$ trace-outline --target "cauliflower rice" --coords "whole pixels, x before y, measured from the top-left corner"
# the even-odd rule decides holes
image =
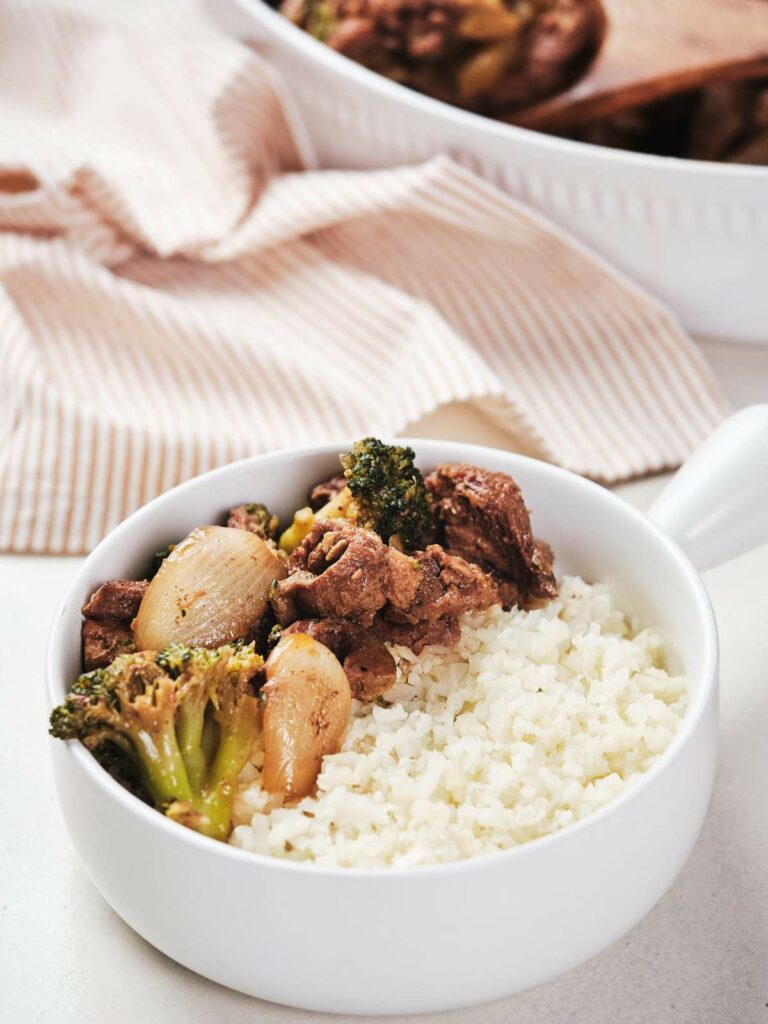
[[[365,867],[425,865],[474,857],[513,847],[564,828],[615,799],[647,771],[670,744],[684,716],[687,691],[685,678],[667,673],[663,647],[657,632],[639,629],[617,606],[610,587],[565,577],[558,598],[541,609],[504,611],[498,607],[463,617],[460,643],[452,650],[430,646],[419,657],[403,647],[391,647],[398,663],[398,681],[384,699],[373,705],[354,702],[352,721],[341,751],[324,759],[315,795],[288,807],[275,807],[260,785],[261,751],[242,774],[231,844],[263,854],[326,865]]]

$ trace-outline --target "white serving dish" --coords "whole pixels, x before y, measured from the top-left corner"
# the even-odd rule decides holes
[[[492,121],[416,93],[363,68],[308,36],[259,0],[207,0],[209,13],[230,31],[253,43],[280,71],[303,117],[321,167],[376,168],[420,161],[445,152],[559,224],[665,302],[675,311],[688,329],[703,336],[768,343],[768,291],[763,284],[768,267],[768,168],[746,167],[647,156],[567,141]]]
[[[445,865],[405,869],[331,869],[267,858],[209,840],[165,818],[122,789],[78,742],[50,741],[56,787],[66,826],[92,881],[117,913],[152,945],[198,973],[250,995],[328,1013],[410,1013],[442,1010],[505,996],[551,978],[600,952],[647,913],[679,873],[699,832],[708,804],[714,771],[717,722],[717,633],[708,597],[691,560],[659,525],[601,487],[556,467],[502,451],[446,442],[412,441],[424,469],[445,460],[463,460],[513,474],[533,511],[536,532],[554,545],[558,570],[616,582],[628,607],[663,630],[690,683],[690,703],[679,733],[661,759],[624,795],[594,815],[554,835],[497,855]],[[123,522],[92,552],[66,593],[53,624],[47,659],[47,706],[58,704],[80,669],[80,606],[102,580],[141,573],[148,553],[203,522],[217,521],[228,506],[258,497],[283,516],[303,502],[309,484],[333,471],[344,443],[257,457],[219,468],[161,495]],[[738,413],[682,472],[655,507],[656,520],[670,528],[700,565],[716,561],[766,537],[768,478],[754,473],[754,464],[768,452],[768,405]]]

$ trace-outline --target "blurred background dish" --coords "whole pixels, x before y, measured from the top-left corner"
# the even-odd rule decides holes
[[[600,0],[393,0],[281,0],[273,5],[290,21],[332,49],[394,81],[441,100],[491,116],[501,117],[568,92],[569,87],[580,81],[601,48],[605,20]]]
[[[706,162],[726,154],[752,159],[758,154],[737,147],[748,136],[737,131],[729,141],[725,123],[735,110],[758,117],[762,108],[758,85],[744,86],[755,93],[755,104],[733,106],[735,86],[715,93],[673,97],[651,110],[626,112],[612,121],[580,130],[583,141],[559,138],[505,124],[415,92],[350,60],[309,36],[260,0],[209,1],[209,11],[226,29],[257,46],[281,73],[307,126],[320,166],[364,169],[421,161],[439,153],[447,153],[568,230],[672,307],[687,328],[698,335],[764,344],[768,294],[755,286],[755,268],[765,261],[768,250],[768,168],[751,164]],[[668,156],[630,152],[593,143],[662,149]],[[682,115],[701,128],[686,141],[678,131]],[[704,159],[679,160],[685,148]],[[706,126],[714,118],[718,132]]]
[[[613,147],[679,157],[768,165],[768,11],[763,0],[678,0],[655,6],[651,14],[634,0],[263,0],[297,26],[333,50],[398,83],[445,102],[524,127]]]

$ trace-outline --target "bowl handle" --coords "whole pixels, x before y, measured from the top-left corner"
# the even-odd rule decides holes
[[[758,404],[743,409],[724,422],[689,458],[649,510],[650,517],[678,542],[700,571],[718,564],[768,541],[768,404]]]

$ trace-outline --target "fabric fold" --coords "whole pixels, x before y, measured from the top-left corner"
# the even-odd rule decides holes
[[[537,455],[598,479],[616,480],[676,465],[722,419],[724,400],[701,354],[668,311],[561,231],[446,156],[415,166],[372,172],[313,169],[313,157],[284,85],[261,56],[209,29],[190,2],[119,28],[106,20],[15,0],[0,2],[0,519],[0,550],[69,553],[86,551],[119,520],[161,490],[220,463],[274,448],[371,433],[390,435],[446,402],[469,400]]]

